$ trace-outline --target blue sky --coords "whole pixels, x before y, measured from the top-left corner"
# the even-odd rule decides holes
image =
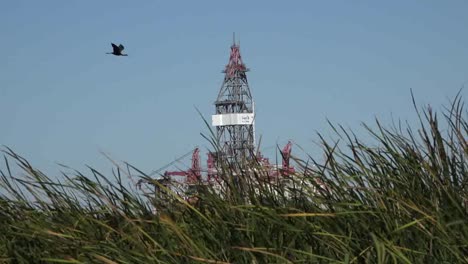
[[[468,1],[195,1],[28,1],[16,0],[0,2],[0,47],[2,51],[0,63],[0,144],[9,146],[46,172],[58,172],[57,161],[81,170],[87,164],[105,171],[112,166],[98,151],[105,151],[118,161],[125,160],[146,171],[160,167],[197,145],[208,148],[208,143],[199,135],[208,131],[195,109],[196,106],[209,121],[214,111],[214,102],[223,78],[221,71],[227,62],[234,30],[240,36],[242,57],[250,70],[248,77],[257,109],[257,135],[261,135],[266,152],[277,143],[283,145],[290,138],[311,153],[320,155],[314,143],[317,131],[329,135],[331,131],[326,122],[326,118],[360,132],[360,122],[371,122],[376,116],[389,125],[392,117],[412,122],[416,119],[411,103],[410,92],[412,88],[420,105],[431,103],[437,110],[456,94],[468,77]],[[104,54],[111,51],[110,42],[124,44],[129,57],[116,57]]]

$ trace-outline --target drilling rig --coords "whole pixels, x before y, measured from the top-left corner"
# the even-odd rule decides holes
[[[259,169],[268,175],[269,180],[277,180],[283,177],[287,177],[295,173],[295,169],[291,166],[290,161],[292,145],[290,140],[280,152],[282,162],[281,166],[274,164],[270,164],[269,159],[263,157],[260,151],[255,151],[255,107],[246,74],[249,70],[243,62],[241,56],[239,43],[236,44],[234,35],[233,43],[230,48],[230,54],[228,63],[222,73],[224,73],[224,79],[215,102],[215,113],[212,117],[212,125],[216,130],[216,142],[218,145],[217,151],[207,153],[207,165],[206,170],[202,170],[200,159],[200,150],[198,147],[193,150],[191,166],[188,170],[176,171],[167,171],[162,175],[164,179],[170,179],[173,177],[183,177],[189,194],[199,186],[208,184],[219,187],[222,183],[219,176],[219,161],[227,162],[227,165],[236,165],[231,168],[239,168],[245,172],[249,170],[248,164],[255,160],[260,165]],[[230,175],[241,175],[234,172]],[[206,172],[205,178],[201,172]]]
[[[251,93],[246,74],[249,70],[242,61],[239,44],[235,44],[235,35],[230,53],[229,61],[224,70],[224,79],[215,102],[215,113],[212,117],[212,124],[216,129],[216,138],[220,149],[219,153],[216,153],[218,158],[233,164],[241,164],[248,160],[253,158],[254,154],[255,138],[254,131],[254,104]]]

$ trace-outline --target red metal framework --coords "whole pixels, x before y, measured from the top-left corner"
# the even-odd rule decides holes
[[[240,47],[234,43],[231,47],[231,49],[229,61],[225,68],[226,78],[235,78],[236,73],[242,73],[240,74],[247,72],[248,70],[242,60],[240,52]]]
[[[186,177],[186,181],[188,184],[192,184],[202,180],[201,175],[201,170],[199,152],[199,148],[195,148],[195,149],[192,155],[192,161],[191,168],[186,171],[167,171],[164,173],[164,177],[177,176],[182,176]]]
[[[172,176],[180,176],[185,177],[185,183],[190,184],[194,184],[198,182],[207,183],[214,183],[219,181],[214,154],[210,152],[207,153],[207,170],[205,171],[201,169],[200,150],[197,146],[192,153],[191,166],[188,170],[182,171],[167,171],[163,174],[164,178],[168,179]],[[288,176],[295,173],[295,168],[290,163],[292,147],[292,142],[290,140],[280,151],[282,158],[282,163],[280,168],[271,165],[268,158],[265,158],[259,151],[257,160],[265,172],[276,178],[280,176]],[[203,179],[202,172],[206,172],[206,180]]]
[[[287,176],[291,174],[295,173],[295,168],[290,166],[290,160],[292,147],[292,143],[290,140],[281,152],[282,158],[282,167],[280,170],[282,176]]]

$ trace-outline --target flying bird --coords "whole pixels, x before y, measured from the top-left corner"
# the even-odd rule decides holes
[[[124,46],[121,44],[118,46],[113,43],[111,43],[111,44],[113,48],[113,52],[109,53],[111,52],[105,53],[107,54],[111,54],[117,56],[128,56],[127,54],[123,54],[122,51],[124,50]]]

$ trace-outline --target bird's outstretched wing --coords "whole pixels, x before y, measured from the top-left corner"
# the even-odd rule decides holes
[[[119,53],[120,50],[118,46],[113,43],[111,43],[111,44],[113,48],[113,52],[115,53]]]
[[[124,47],[121,43],[119,46],[120,51],[123,51],[124,49]]]

